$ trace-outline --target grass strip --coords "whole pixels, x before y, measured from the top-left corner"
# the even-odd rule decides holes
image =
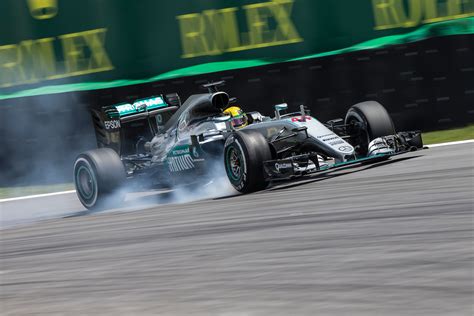
[[[422,135],[423,141],[425,145],[435,144],[449,142],[460,141],[465,140],[474,139],[474,124],[473,124],[466,127],[446,130],[423,133]]]

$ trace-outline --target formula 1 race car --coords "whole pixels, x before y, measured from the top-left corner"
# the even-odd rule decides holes
[[[103,107],[99,110],[93,110],[92,115],[99,148],[80,154],[74,163],[74,180],[79,201],[88,209],[102,208],[110,199],[116,205],[123,201],[126,186],[128,191],[143,191],[160,188],[170,188],[210,180],[219,169],[226,174],[233,187],[243,194],[265,189],[270,182],[302,176],[347,165],[381,161],[394,155],[418,149],[423,147],[420,131],[396,133],[391,118],[383,106],[372,100],[351,106],[344,119],[336,119],[323,123],[312,117],[303,105],[297,112],[286,113],[288,106],[284,104],[275,105],[275,117],[266,117],[257,112],[247,112],[248,125],[237,129],[232,123],[232,117],[222,112],[233,103],[226,92],[217,90],[224,82],[206,84],[207,93],[192,95],[182,104],[177,94],[160,95],[138,100],[132,104],[126,103]]]

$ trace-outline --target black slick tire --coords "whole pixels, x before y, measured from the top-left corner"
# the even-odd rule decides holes
[[[99,210],[108,207],[113,207],[118,206],[123,202],[125,195],[122,187],[126,179],[125,168],[120,158],[116,152],[109,148],[101,148],[88,151],[81,154],[77,157],[74,166],[74,182],[77,196],[82,204],[89,210]]]
[[[356,147],[358,155],[366,155],[369,142],[376,138],[396,134],[393,122],[390,116],[384,107],[379,103],[375,101],[366,101],[352,106],[348,111],[346,115],[345,122],[349,127],[349,133],[359,135],[352,139],[352,144]],[[363,129],[354,130],[355,123],[362,123]]]
[[[264,136],[257,132],[253,131],[236,131],[227,139],[224,150],[224,163],[227,175],[231,183],[236,190],[242,193],[249,193],[261,190],[267,187],[268,183],[265,179],[265,174],[263,162],[272,159],[270,147]]]

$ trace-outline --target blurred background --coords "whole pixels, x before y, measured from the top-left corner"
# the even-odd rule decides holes
[[[2,0],[0,4],[0,163],[2,170],[0,186],[70,182],[72,162],[77,153],[96,146],[89,109],[157,94],[178,92],[183,100],[192,93],[199,92],[199,85],[209,81],[226,80],[225,90],[238,99],[244,109],[270,114],[275,103],[287,102],[292,108],[304,104],[312,110],[312,114],[322,121],[342,116],[351,105],[364,100],[377,100],[387,108],[399,130],[421,129],[425,132],[466,126],[473,122],[474,112],[474,0],[275,0],[271,1],[243,0],[158,1],[100,0],[67,1],[63,0]]]

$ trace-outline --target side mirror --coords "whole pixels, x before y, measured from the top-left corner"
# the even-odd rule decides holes
[[[288,104],[286,103],[281,103],[283,104],[278,104],[274,106],[275,110],[278,111],[287,110],[288,108]]]
[[[298,132],[296,133],[301,132],[305,132],[307,131],[307,127],[305,126],[302,126],[292,129],[292,132]]]
[[[344,122],[344,120],[342,118],[338,118],[336,119],[330,120],[325,123],[332,126],[338,125],[342,125]]]
[[[278,104],[274,106],[275,110],[275,117],[276,119],[280,119],[280,111],[287,110],[288,108],[288,104],[286,103],[281,103],[283,104]]]

